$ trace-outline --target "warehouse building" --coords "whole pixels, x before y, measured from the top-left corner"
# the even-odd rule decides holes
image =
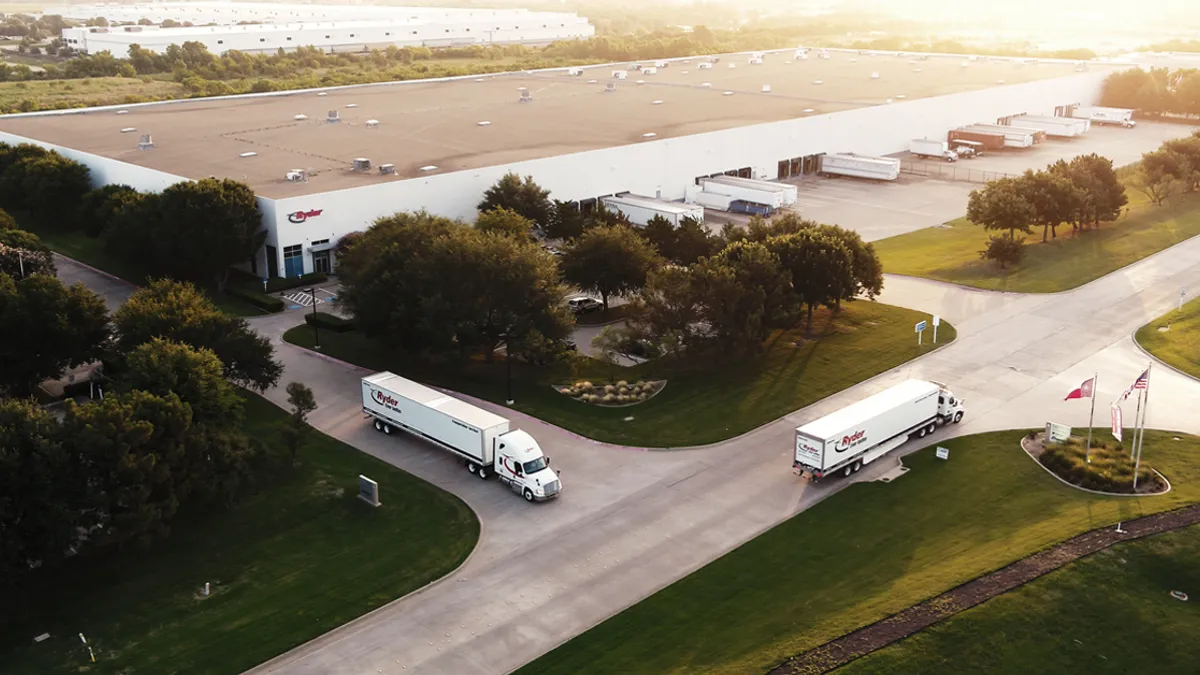
[[[331,269],[337,239],[395,211],[424,209],[440,215],[471,220],[483,192],[507,172],[531,176],[557,199],[577,201],[585,208],[606,197],[626,193],[680,201],[703,178],[723,172],[762,180],[813,173],[821,153],[846,152],[880,155],[905,151],[911,138],[943,138],[949,129],[1021,113],[1054,115],[1070,105],[1095,103],[1108,67],[1077,71],[1074,63],[968,60],[958,57],[873,56],[831,51],[830,58],[801,60],[792,50],[761,55],[740,55],[509,74],[5,116],[0,118],[0,142],[35,142],[88,165],[97,183],[122,183],[153,191],[180,180],[217,176],[244,181],[259,195],[268,242],[252,265],[254,273],[273,276]]]

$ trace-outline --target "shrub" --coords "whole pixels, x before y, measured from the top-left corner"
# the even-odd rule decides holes
[[[1025,252],[1022,241],[1000,235],[991,237],[988,242],[987,248],[980,252],[981,259],[994,261],[999,264],[1001,268],[1005,270],[1008,266],[1019,264],[1023,259]]]
[[[295,277],[279,277],[268,280],[266,287],[266,292],[276,292],[290,289],[302,286],[309,286],[327,281],[327,275],[322,272],[315,272]]]
[[[256,292],[236,288],[231,286],[226,289],[227,294],[247,302],[268,312],[273,313],[283,311],[285,307],[285,303],[279,298]]]
[[[356,324],[354,320],[344,318],[333,314],[317,312],[319,313],[307,313],[305,316],[305,322],[310,325],[315,325],[320,329],[324,329],[336,333],[343,333],[352,331],[356,328]]]

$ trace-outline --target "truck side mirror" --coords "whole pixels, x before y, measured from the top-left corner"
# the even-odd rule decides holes
[[[546,456],[545,459],[546,465],[549,466],[551,462],[551,458],[548,456]]]

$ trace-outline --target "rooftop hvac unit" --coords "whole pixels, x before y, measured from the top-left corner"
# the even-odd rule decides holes
[[[770,93],[772,90],[771,85],[767,84],[764,84],[761,89],[762,93]]]
[[[379,121],[374,119],[370,119],[365,122],[365,124],[368,129],[375,129],[379,127]]]
[[[664,61],[656,61],[653,65],[657,68],[665,68],[668,66],[668,62]]]
[[[583,69],[576,67],[566,69],[569,76],[581,76],[583,73]]]
[[[521,103],[529,103],[533,101],[532,93],[526,90],[525,91],[521,91],[519,101]]]
[[[712,67],[712,63],[710,62],[700,62],[697,67],[700,69],[711,69]]]
[[[605,92],[608,93],[612,92],[616,92],[616,82],[611,82],[606,84]]]
[[[307,171],[303,169],[294,169],[287,172],[285,175],[286,180],[290,182],[306,182],[308,178]]]
[[[395,168],[394,164],[387,163],[389,164],[383,164],[378,166],[378,171],[380,175],[391,175],[395,174]]]
[[[131,133],[136,131],[136,127],[127,127],[120,129],[121,133]]]
[[[303,114],[297,114],[292,118],[296,121],[302,121],[307,119],[307,115]]]
[[[652,75],[657,73],[657,67],[647,67],[642,70],[643,74]]]
[[[327,114],[327,123],[336,123],[340,122],[340,118],[339,111],[335,110],[329,110]]]
[[[734,63],[729,63],[728,66],[730,69],[734,69],[736,68],[736,64]]]
[[[367,158],[355,158],[353,161],[353,170],[362,172],[369,171],[371,167],[371,161]]]
[[[142,134],[139,139],[138,146],[137,146],[139,150],[146,150],[153,149],[155,146],[152,140],[152,136],[149,134]]]
[[[763,57],[751,57],[748,61],[749,64],[754,65],[759,65],[763,64]]]
[[[872,72],[870,76],[870,79],[879,79],[881,75],[877,72]]]
[[[619,80],[623,80],[627,79],[627,74],[628,74],[626,70],[616,70],[612,71],[612,78]]]

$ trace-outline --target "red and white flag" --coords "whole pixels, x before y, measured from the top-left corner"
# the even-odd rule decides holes
[[[1116,405],[1111,406],[1112,416],[1112,434],[1119,442],[1123,442],[1122,436],[1123,434],[1123,416],[1122,409]]]
[[[1064,399],[1065,400],[1088,398],[1092,397],[1095,378],[1092,378],[1085,381],[1077,388],[1071,391]]]

